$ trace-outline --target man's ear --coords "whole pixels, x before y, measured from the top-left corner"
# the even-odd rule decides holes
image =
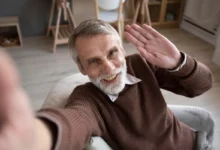
[[[87,74],[82,65],[83,64],[77,63],[77,65],[80,71],[83,75],[87,75]]]
[[[77,56],[75,63],[77,64],[78,68],[83,75],[87,75],[86,71],[85,71],[83,66],[79,58],[79,56]]]
[[[122,53],[123,51],[124,56],[126,56],[126,53],[123,47],[121,47]]]

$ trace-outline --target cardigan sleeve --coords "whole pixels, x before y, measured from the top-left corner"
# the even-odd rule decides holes
[[[90,140],[91,136],[94,135],[100,136],[101,132],[97,118],[95,115],[93,108],[88,102],[85,98],[86,98],[86,94],[82,94],[85,96],[80,96],[74,93],[70,96],[69,101],[65,108],[47,108],[40,110],[36,114],[38,118],[42,119],[48,122],[50,122],[50,128],[53,133],[53,135],[56,135],[53,146],[55,150],[72,150],[83,149]],[[80,99],[78,98],[81,97]]]
[[[168,90],[177,94],[183,95],[189,97],[194,97],[202,94],[207,91],[212,87],[213,81],[213,76],[211,72],[207,66],[200,62],[189,56],[187,56],[186,64],[178,71],[174,72],[171,72],[167,70],[162,68],[154,67],[155,76],[158,82],[159,86],[163,89]]]
[[[189,97],[194,97],[200,95],[205,92],[209,90],[212,86],[213,82],[213,76],[209,68],[202,63],[194,59],[193,57],[186,55],[186,61],[183,67],[177,71],[172,72],[166,69],[162,68],[160,68],[150,63],[139,54],[135,54],[130,56],[127,62],[128,67],[129,66],[133,66],[128,71],[135,76],[142,78],[148,78],[153,75],[152,79],[156,80],[160,88],[170,91],[177,94]]]

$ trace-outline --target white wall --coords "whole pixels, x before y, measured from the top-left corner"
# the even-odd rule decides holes
[[[213,55],[213,62],[220,66],[220,25],[217,32],[216,40],[215,51]]]

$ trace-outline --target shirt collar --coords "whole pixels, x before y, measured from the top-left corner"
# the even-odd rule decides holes
[[[127,73],[125,79],[125,84],[130,85],[137,84],[135,83],[141,82],[141,79],[139,79]],[[111,101],[113,102],[118,98],[118,94],[116,95],[111,95],[107,94]]]

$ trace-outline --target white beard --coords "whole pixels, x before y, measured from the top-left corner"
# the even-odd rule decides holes
[[[102,82],[101,81],[101,80],[107,78],[105,77],[111,76],[109,75],[102,75],[99,77],[95,79],[89,77],[90,81],[97,87],[102,90],[105,94],[113,95],[117,95],[118,94],[124,89],[125,85],[125,81],[127,72],[127,67],[126,62],[125,60],[121,68],[119,68],[113,71],[111,75],[112,75],[114,75],[118,74],[118,75],[117,79],[118,78],[116,83],[114,83],[106,85]]]

